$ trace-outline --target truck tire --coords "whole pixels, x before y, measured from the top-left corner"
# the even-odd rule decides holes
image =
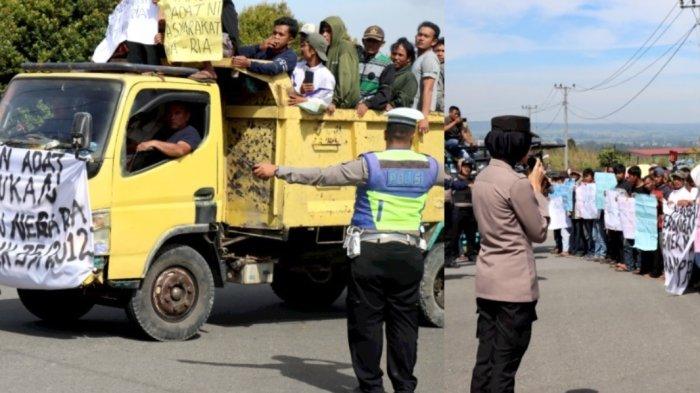
[[[336,266],[332,268],[329,276],[321,277],[315,277],[312,273],[301,271],[296,271],[284,266],[277,264],[274,270],[274,279],[271,285],[274,292],[278,297],[291,306],[299,308],[310,309],[324,308],[329,306],[335,302],[342,293],[347,285],[347,268],[343,266]]]
[[[444,327],[444,243],[437,243],[428,253],[425,259],[424,270],[424,274],[420,288],[420,305],[424,321],[429,325],[436,327]]]
[[[57,323],[62,323],[71,322],[79,319],[90,311],[93,307],[95,303],[83,293],[81,289],[57,290],[37,290],[17,289],[19,299],[28,311],[42,320]]]
[[[142,283],[141,288],[135,291],[126,306],[127,316],[149,337],[158,341],[176,341],[187,340],[196,334],[201,326],[206,323],[213,306],[215,290],[213,276],[207,263],[199,253],[190,247],[181,245],[175,245],[167,248],[158,255],[150,267]]]

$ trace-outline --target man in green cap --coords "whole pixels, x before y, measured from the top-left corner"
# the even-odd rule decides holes
[[[359,63],[358,53],[348,35],[345,25],[342,20],[336,16],[331,16],[322,21],[320,25],[320,32],[329,44],[327,67],[335,77],[336,83],[332,105],[328,108],[328,112],[332,114],[336,108],[354,108],[360,98]]]
[[[329,106],[332,102],[335,85],[335,79],[330,71],[324,66],[323,62],[327,61],[327,57],[326,53],[328,46],[324,38],[319,33],[312,33],[307,34],[306,39],[301,42],[301,52],[303,61],[298,62],[292,75],[292,79],[294,92],[290,94],[289,105],[295,105],[310,101],[314,102],[320,105],[324,108]]]
[[[422,212],[425,206],[428,192],[434,185],[444,186],[444,171],[434,158],[412,151],[411,147],[417,124],[423,117],[421,112],[409,108],[399,108],[388,112],[389,120],[385,134],[386,150],[362,154],[358,159],[326,168],[305,168],[279,167],[272,164],[259,164],[254,167],[254,175],[264,179],[276,177],[292,183],[320,186],[357,186],[353,218],[347,233],[345,244],[350,265],[350,277],[347,296],[348,337],[353,367],[362,392],[383,392],[381,362],[383,341],[382,326],[386,322],[387,358],[389,377],[396,392],[415,392],[417,380],[413,373],[417,356],[419,286],[423,275],[425,242],[421,237]]]
[[[384,32],[382,28],[378,26],[370,26],[365,31],[363,37],[363,46],[358,46],[358,53],[360,60],[360,101],[356,107],[357,114],[362,118],[369,109],[376,110],[384,110],[392,97],[391,87],[394,81],[395,75],[395,69],[391,60],[388,56],[379,51],[384,44]]]

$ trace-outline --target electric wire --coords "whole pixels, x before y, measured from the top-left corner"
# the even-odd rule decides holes
[[[676,8],[676,4],[675,1],[672,7],[661,22],[646,40],[623,65],[616,70],[609,76],[600,82],[589,88],[579,89],[582,92],[594,90],[614,80],[632,66],[658,41],[680,16],[683,10],[679,10],[677,14],[673,20],[655,40],[652,44],[647,47],[647,44],[655,37],[657,33],[666,23],[666,22]]]
[[[594,117],[579,117],[586,120],[598,120],[605,119],[621,111],[631,104],[634,100],[640,96],[658,77],[665,69],[671,61],[685,44],[690,36],[694,30],[698,25],[694,24],[689,30],[684,37],[681,43],[677,46],[675,50],[672,54],[666,61],[663,65],[645,85],[634,95],[626,102],[621,106],[614,110],[602,116]]]

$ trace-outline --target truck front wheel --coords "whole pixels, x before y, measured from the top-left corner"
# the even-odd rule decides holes
[[[214,303],[214,283],[212,274],[205,260],[197,251],[188,246],[174,245],[161,252],[149,269],[140,289],[136,290],[126,306],[127,316],[148,336],[159,341],[171,341],[186,340],[194,336],[208,318]]]
[[[424,270],[424,274],[420,288],[420,304],[422,313],[425,321],[432,326],[440,327],[444,327],[444,243],[438,243],[429,251],[425,259]]]
[[[45,321],[60,323],[75,321],[83,316],[93,308],[94,302],[83,293],[81,289],[57,290],[37,290],[17,289],[20,300],[27,310],[37,317]]]

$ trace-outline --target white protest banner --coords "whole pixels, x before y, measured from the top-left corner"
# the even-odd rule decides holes
[[[683,207],[675,206],[672,212],[664,216],[664,223],[662,235],[662,252],[664,263],[665,285],[666,291],[672,294],[679,295],[684,293],[690,280],[694,258],[694,254],[688,246],[693,240],[692,236],[695,225],[696,208],[693,206]]]
[[[164,44],[167,57],[170,62],[193,62],[222,60],[223,56],[223,44],[221,16],[223,4],[222,0],[161,0],[159,4],[165,13],[166,25]]]
[[[93,266],[92,258],[93,254],[92,216],[88,197],[87,174],[85,162],[76,159],[73,155],[49,151],[36,151],[2,146],[0,150],[0,285],[26,289],[65,289],[78,287],[90,274]]]
[[[158,34],[158,6],[154,4],[152,0],[130,0],[131,4],[126,32],[126,40],[146,45],[155,45],[155,36]]]
[[[614,231],[622,231],[622,225],[620,219],[620,214],[618,200],[619,195],[620,197],[620,192],[615,190],[611,190],[605,192],[605,204],[604,215],[605,225],[606,229]]]
[[[118,46],[123,42],[128,40],[134,42],[149,45],[155,45],[155,36],[158,31],[158,6],[153,4],[152,0],[122,0],[110,15],[108,21],[108,27],[106,32],[106,36],[100,44],[96,48],[92,57],[93,62],[100,63],[106,63],[113,55]]]
[[[549,203],[549,211],[550,217],[549,230],[556,230],[566,228],[568,228],[564,202],[562,197],[551,197]]]
[[[576,209],[578,213],[578,217],[582,219],[599,219],[599,211],[596,205],[596,186],[592,183],[578,185],[575,197],[576,203]]]
[[[619,214],[624,238],[630,240],[635,239],[636,229],[635,214],[636,208],[636,204],[635,199],[625,196],[619,196],[618,198]]]

